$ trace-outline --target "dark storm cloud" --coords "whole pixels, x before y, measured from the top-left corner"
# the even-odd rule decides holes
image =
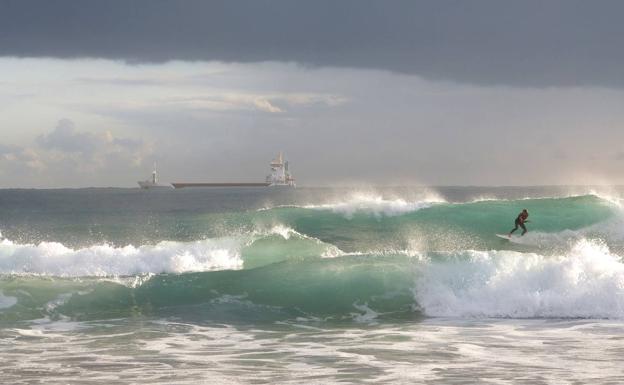
[[[460,1],[438,0],[426,1],[316,0],[312,1],[270,0],[172,1],[152,0],[68,1],[0,0],[0,55],[34,57],[90,57],[120,59],[132,62],[157,62],[171,60],[213,60],[243,62],[270,61],[293,61],[312,66],[335,66],[383,69],[435,78],[484,84],[536,85],[579,85],[624,86],[624,24],[620,20],[624,10],[624,2],[567,0],[537,1]]]

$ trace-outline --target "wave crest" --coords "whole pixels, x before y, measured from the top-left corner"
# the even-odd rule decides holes
[[[330,203],[315,205],[308,205],[302,206],[303,208],[321,210],[328,210],[343,215],[348,218],[353,218],[355,214],[360,213],[371,215],[380,218],[384,216],[388,217],[401,215],[429,207],[436,203],[444,203],[445,201],[437,195],[430,195],[421,200],[411,201],[400,198],[390,199],[374,194],[356,193],[344,200]]]
[[[161,241],[155,244],[136,246],[130,245],[117,247],[106,243],[80,248],[70,248],[59,242],[42,242],[38,244],[22,244],[0,237],[0,274],[35,275],[43,275],[64,277],[87,276],[100,277],[123,276],[166,273],[180,273],[251,268],[281,261],[293,257],[335,257],[344,254],[341,250],[330,244],[324,243],[317,239],[300,233],[288,226],[276,225],[270,228],[232,236],[186,242],[172,241]]]
[[[144,245],[137,247],[131,245],[120,247],[104,244],[75,249],[69,248],[58,242],[42,242],[38,244],[18,244],[6,239],[0,240],[0,274],[34,274],[60,276],[107,276],[170,272],[177,273],[192,271],[205,271],[223,269],[236,269],[242,266],[240,251],[245,242],[240,239],[231,237],[227,238],[200,240],[193,242],[162,241],[154,245]]]

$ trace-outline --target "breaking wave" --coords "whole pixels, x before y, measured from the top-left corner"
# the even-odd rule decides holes
[[[338,258],[324,258],[320,255],[287,259],[250,269],[209,271],[152,275],[134,284],[117,280],[89,278],[74,279],[24,276],[0,280],[0,318],[31,318],[67,316],[77,319],[87,319],[139,315],[196,315],[231,322],[253,319],[279,320],[292,318],[314,320],[352,320],[358,322],[371,322],[428,317],[577,318],[624,318],[624,263],[601,242],[580,240],[565,255],[551,256],[507,250],[415,253],[410,251],[381,254],[345,254]]]
[[[300,256],[312,253],[328,257],[338,255],[340,250],[317,240],[300,234],[292,229],[281,226],[276,226],[267,231],[250,233],[234,236],[185,242],[171,241],[162,241],[152,245],[135,246],[131,245],[118,247],[108,244],[100,244],[82,248],[70,248],[58,242],[42,242],[38,244],[20,244],[7,239],[0,239],[0,274],[24,274],[45,275],[61,277],[75,277],[88,276],[99,277],[122,276],[141,274],[178,273],[202,271],[229,270],[253,267],[282,260],[294,254]]]
[[[530,318],[624,318],[624,265],[620,257],[612,254],[605,245],[595,241],[579,240],[565,256],[545,256],[533,253],[522,253],[510,251],[494,251],[490,252],[468,251],[424,264],[414,287],[414,297],[420,309],[428,316]]]
[[[367,322],[410,320],[422,317],[583,318],[624,318],[624,266],[620,252],[624,234],[620,207],[608,201],[592,195],[586,196],[509,201],[483,201],[458,204],[429,201],[391,200],[369,195],[326,205],[285,207],[236,214],[234,223],[252,223],[256,228],[223,236],[188,241],[162,240],[152,244],[117,246],[105,243],[82,247],[70,247],[58,242],[23,243],[0,238],[0,321],[63,317],[78,319],[171,315],[232,322],[296,320]],[[531,231],[516,244],[492,236],[506,230],[519,208],[528,207],[532,215]]]

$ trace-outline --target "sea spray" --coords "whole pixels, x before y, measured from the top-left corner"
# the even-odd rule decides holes
[[[418,267],[419,272],[415,280],[414,297],[421,310],[429,316],[464,317],[543,318],[624,318],[624,266],[620,257],[612,254],[603,243],[583,239],[577,242],[567,254],[559,256],[547,256],[531,253],[520,253],[512,251],[467,251],[457,254],[439,256]]]
[[[446,202],[442,198],[433,194],[429,194],[420,200],[410,201],[400,198],[385,198],[380,195],[374,194],[356,193],[344,199],[336,202],[313,205],[305,205],[303,208],[321,210],[329,210],[335,213],[343,215],[347,218],[352,219],[356,213],[374,216],[376,218],[398,216],[432,206],[433,204]]]

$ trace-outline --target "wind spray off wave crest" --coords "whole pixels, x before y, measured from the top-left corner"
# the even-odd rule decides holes
[[[386,198],[380,195],[363,193],[356,193],[343,200],[340,200],[330,203],[303,206],[304,208],[322,210],[329,210],[335,213],[341,214],[348,218],[353,218],[354,215],[359,214],[371,215],[378,218],[396,216],[417,211],[421,209],[429,207],[437,203],[444,203],[445,200],[434,194],[429,194],[419,200],[408,200],[401,198]]]

